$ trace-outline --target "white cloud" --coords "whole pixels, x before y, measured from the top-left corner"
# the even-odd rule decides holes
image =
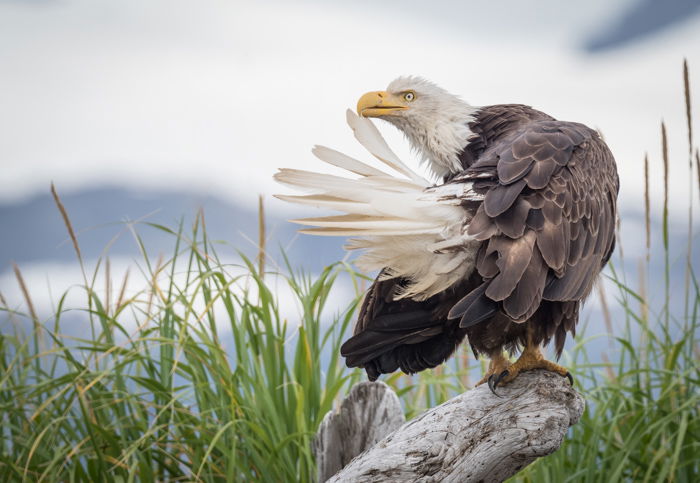
[[[572,42],[614,8],[601,0],[577,11],[578,23],[558,21],[570,6],[550,1],[538,16],[513,1],[503,7],[473,6],[473,21],[442,21],[431,6],[358,4],[241,2],[104,2],[75,0],[28,6],[20,3],[0,4],[0,127],[1,199],[9,200],[46,190],[51,179],[64,191],[108,182],[136,186],[198,189],[252,206],[259,191],[268,194],[281,190],[269,179],[277,167],[290,166],[312,169],[320,167],[308,150],[318,142],[363,156],[344,124],[344,112],[366,90],[380,88],[398,74],[415,73],[429,77],[475,104],[525,102],[563,119],[576,120],[601,129],[618,160],[622,180],[621,205],[639,207],[642,197],[642,160],[646,150],[651,155],[655,203],[661,195],[659,121],[663,117],[668,125],[673,166],[671,170],[672,206],[682,210],[687,200],[685,125],[680,72],[681,59],[686,55],[694,72],[700,64],[700,23],[697,19],[638,45],[595,57],[571,52]],[[411,157],[403,139],[389,127],[381,127],[400,156]],[[445,14],[464,12],[452,4],[444,4]],[[700,92],[700,73],[693,76],[694,92]],[[531,26],[532,36],[523,36],[525,19]],[[270,210],[288,210],[284,204],[275,201]],[[489,17],[503,20],[489,25]]]

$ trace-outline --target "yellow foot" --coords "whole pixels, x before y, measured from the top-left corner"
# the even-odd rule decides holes
[[[511,365],[510,361],[501,353],[499,353],[491,357],[488,369],[481,380],[475,385],[477,386],[487,382],[491,378],[499,375]]]
[[[540,351],[539,347],[526,347],[517,361],[503,369],[500,373],[490,375],[487,379],[489,387],[496,396],[496,388],[500,385],[506,384],[513,381],[521,372],[537,369],[542,369],[557,373],[563,377],[567,377],[573,386],[573,378],[568,370],[564,367],[545,359]]]

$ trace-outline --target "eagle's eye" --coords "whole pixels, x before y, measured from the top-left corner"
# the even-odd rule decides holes
[[[410,102],[414,101],[416,96],[415,95],[413,92],[409,91],[404,94],[404,96],[403,96],[406,101]]]

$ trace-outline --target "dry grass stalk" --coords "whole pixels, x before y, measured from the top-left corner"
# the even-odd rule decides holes
[[[692,151],[693,145],[692,120],[691,101],[689,79],[689,73],[687,59],[684,59],[683,67],[684,85],[684,89],[686,112],[688,134],[689,156],[691,159],[691,171],[692,169]]]
[[[646,251],[647,249],[646,258],[648,262],[650,260],[651,242],[650,210],[650,202],[649,179],[649,166],[648,155],[649,154],[645,153],[644,162],[644,176],[645,182],[644,189],[645,211],[646,244]]]
[[[646,270],[643,263],[640,259],[638,268],[639,274],[639,296],[641,300],[640,306],[642,314],[642,320],[648,323],[649,317],[649,309],[647,301],[647,291],[646,274]]]
[[[76,235],[66,210],[57,192],[53,183],[51,183],[51,192],[54,200],[60,212],[63,219],[65,225],[67,229],[75,251],[79,261],[82,268],[83,265],[83,261],[80,249],[78,243]]]
[[[669,317],[670,287],[669,253],[668,224],[668,203],[669,181],[669,168],[668,145],[667,133],[665,124],[662,120],[661,126],[662,146],[664,188],[663,199],[663,215],[662,219],[663,227],[663,238],[665,263],[664,278],[665,282],[664,287],[665,291],[664,293],[666,302],[665,315],[665,323],[668,324]]]
[[[662,120],[661,126],[662,146],[663,169],[664,189],[664,197],[663,208],[664,216],[668,212],[669,170],[668,145],[667,133],[665,124]]]
[[[688,224],[687,255],[686,263],[688,267],[692,267],[692,249],[693,227],[693,197],[692,193],[693,189],[693,161],[692,157],[693,147],[692,119],[691,106],[691,100],[689,80],[689,75],[687,59],[684,59],[683,66],[684,88],[687,124],[688,138],[689,183]],[[690,285],[690,270],[686,270],[685,275],[685,300],[686,314],[688,310]]]
[[[38,325],[39,321],[33,303],[24,280],[20,270],[16,263],[13,262],[12,264],[15,275],[18,282],[28,308],[29,313],[34,322]]]

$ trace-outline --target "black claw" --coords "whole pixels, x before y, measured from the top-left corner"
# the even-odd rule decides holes
[[[494,377],[494,375],[490,376],[489,381],[489,386],[494,395],[498,395],[495,390],[498,386],[501,380],[509,375],[509,371],[507,370],[503,370],[499,375]]]
[[[573,387],[574,385],[574,381],[573,377],[570,372],[567,372],[565,376],[567,377],[569,381],[571,386]]]
[[[494,383],[496,379],[496,378],[493,374],[489,376],[488,381],[488,386],[491,391],[495,396],[500,397],[502,397],[496,393],[495,389],[495,385]]]

